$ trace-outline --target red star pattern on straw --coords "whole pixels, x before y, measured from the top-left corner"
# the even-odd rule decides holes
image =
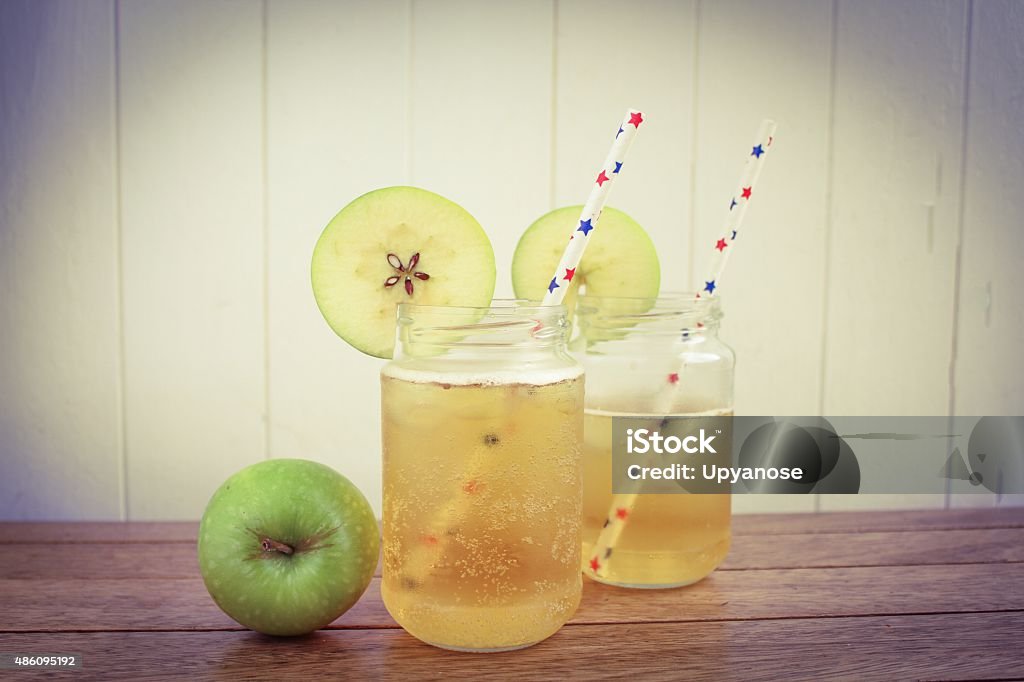
[[[625,132],[624,140],[614,143],[595,181],[596,187],[591,186],[591,194],[583,208],[578,228],[571,234],[559,268],[564,270],[565,274],[560,281],[556,271],[554,278],[545,284],[547,291],[546,301],[556,302],[564,295],[574,277],[577,263],[588,240],[589,234],[597,226],[609,188],[603,187],[619,174],[623,166],[623,157],[637,128],[644,119],[641,111],[628,110],[625,118],[621,119],[615,136],[617,140]],[[582,233],[583,239],[575,239],[577,231]],[[628,130],[629,124],[634,126],[633,133]]]
[[[766,119],[762,123],[757,136],[752,145],[738,183],[740,191],[732,194],[728,203],[728,217],[723,231],[713,242],[718,253],[714,258],[711,270],[700,291],[694,294],[695,300],[714,300],[719,286],[718,281],[726,261],[725,250],[733,244],[752,195],[753,186],[757,180],[763,161],[774,141],[770,133],[775,130],[775,122]],[[620,536],[627,527],[637,493],[614,494],[605,523],[593,548],[593,559],[590,564],[598,576],[605,572],[610,564],[612,553]],[[680,370],[666,375],[667,385],[658,390],[671,397],[681,386],[681,375],[687,365],[683,360]],[[704,322],[697,322],[695,328],[682,329],[682,338],[703,331],[705,326]],[[630,111],[630,121],[622,125],[628,129],[627,124],[639,125],[643,118]]]

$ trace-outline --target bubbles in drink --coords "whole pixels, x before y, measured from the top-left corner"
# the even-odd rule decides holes
[[[555,632],[577,608],[580,591],[580,515],[582,492],[579,443],[582,437],[583,380],[576,371],[546,384],[541,377],[536,383],[456,382],[415,381],[412,375],[382,377],[384,466],[384,573],[381,591],[388,609],[404,628],[425,641],[455,648],[509,648],[533,643]],[[429,412],[431,418],[411,421],[395,411]]]
[[[731,496],[724,494],[641,494],[630,514],[628,532],[623,533],[614,547],[614,560],[607,563],[607,582],[638,587],[660,587],[693,583],[705,577],[725,559],[731,541]],[[593,547],[606,521],[612,497],[612,418],[631,415],[587,409],[585,413],[583,537],[583,562],[591,560]],[[714,411],[715,416],[729,416],[730,410]]]

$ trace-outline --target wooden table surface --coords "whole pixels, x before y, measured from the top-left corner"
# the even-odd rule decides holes
[[[83,670],[58,677],[146,680],[177,676],[192,679],[344,679],[484,677],[510,678],[653,679],[994,679],[1024,678],[1024,508],[1011,509],[736,516],[732,550],[726,563],[708,579],[688,588],[657,591],[621,590],[586,581],[582,604],[574,619],[555,636],[527,650],[496,654],[462,654],[436,649],[418,642],[395,625],[381,602],[377,577],[360,602],[328,629],[297,639],[275,639],[244,630],[220,611],[206,593],[196,566],[196,523],[0,523],[0,653],[82,653]],[[0,679],[27,679],[54,673],[0,670]]]

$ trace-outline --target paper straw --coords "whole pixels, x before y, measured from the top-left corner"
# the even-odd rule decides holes
[[[641,111],[629,109],[618,128],[612,146],[592,186],[590,194],[582,210],[578,224],[571,233],[569,242],[547,287],[548,292],[543,299],[542,305],[556,305],[562,302],[571,284],[572,279],[589,241],[590,233],[597,227],[599,219],[615,178],[620,174],[625,156],[635,137],[639,126],[644,120]]]
[[[747,158],[736,192],[731,197],[724,226],[714,244],[712,261],[708,271],[708,278],[704,280],[697,297],[706,296],[713,296],[719,285],[725,267],[753,195],[753,191],[764,165],[764,161],[773,142],[776,125],[774,121],[766,119],[762,122],[750,154]]]
[[[618,128],[610,150],[595,180],[577,226],[575,226],[541,305],[559,305],[564,298],[588,242],[590,233],[596,228],[614,180],[620,174],[625,156],[643,119],[641,111],[629,109]],[[420,543],[407,554],[401,579],[407,585],[417,585],[427,577],[438,559],[443,555],[450,536],[447,532],[470,504],[479,481],[486,480],[490,468],[494,466],[492,457],[480,457],[469,467],[461,493],[444,506],[429,526]]]
[[[724,226],[715,241],[713,259],[700,291],[696,295],[696,299],[714,297],[717,292],[728,258],[731,253],[769,150],[773,144],[776,125],[774,121],[765,119],[761,124],[743,168],[737,188],[730,198]],[[635,508],[639,493],[621,493],[613,495],[605,523],[591,552],[591,556],[585,569],[592,577],[607,578],[614,550]],[[654,414],[661,416],[670,414],[677,396],[686,364],[669,374],[656,400]]]

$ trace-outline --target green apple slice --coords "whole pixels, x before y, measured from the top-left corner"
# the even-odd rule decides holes
[[[658,296],[660,281],[659,260],[652,240],[639,224],[622,211],[606,206],[601,215],[598,225],[589,236],[590,241],[579,265],[576,269],[563,303],[572,311],[575,297],[582,285],[588,295],[642,298],[652,298]],[[583,206],[570,206],[551,211],[534,222],[521,237],[515,251],[512,264],[513,287],[517,297],[533,300],[541,300],[564,250],[568,237],[579,220]]]
[[[319,309],[332,329],[343,339],[362,352],[382,358],[392,358],[395,340],[396,304],[405,301],[431,305],[489,306],[493,295],[496,273],[492,245],[482,227],[466,210],[446,198],[420,188],[401,186],[373,190],[349,203],[326,226],[314,249],[311,269],[313,290]]]

